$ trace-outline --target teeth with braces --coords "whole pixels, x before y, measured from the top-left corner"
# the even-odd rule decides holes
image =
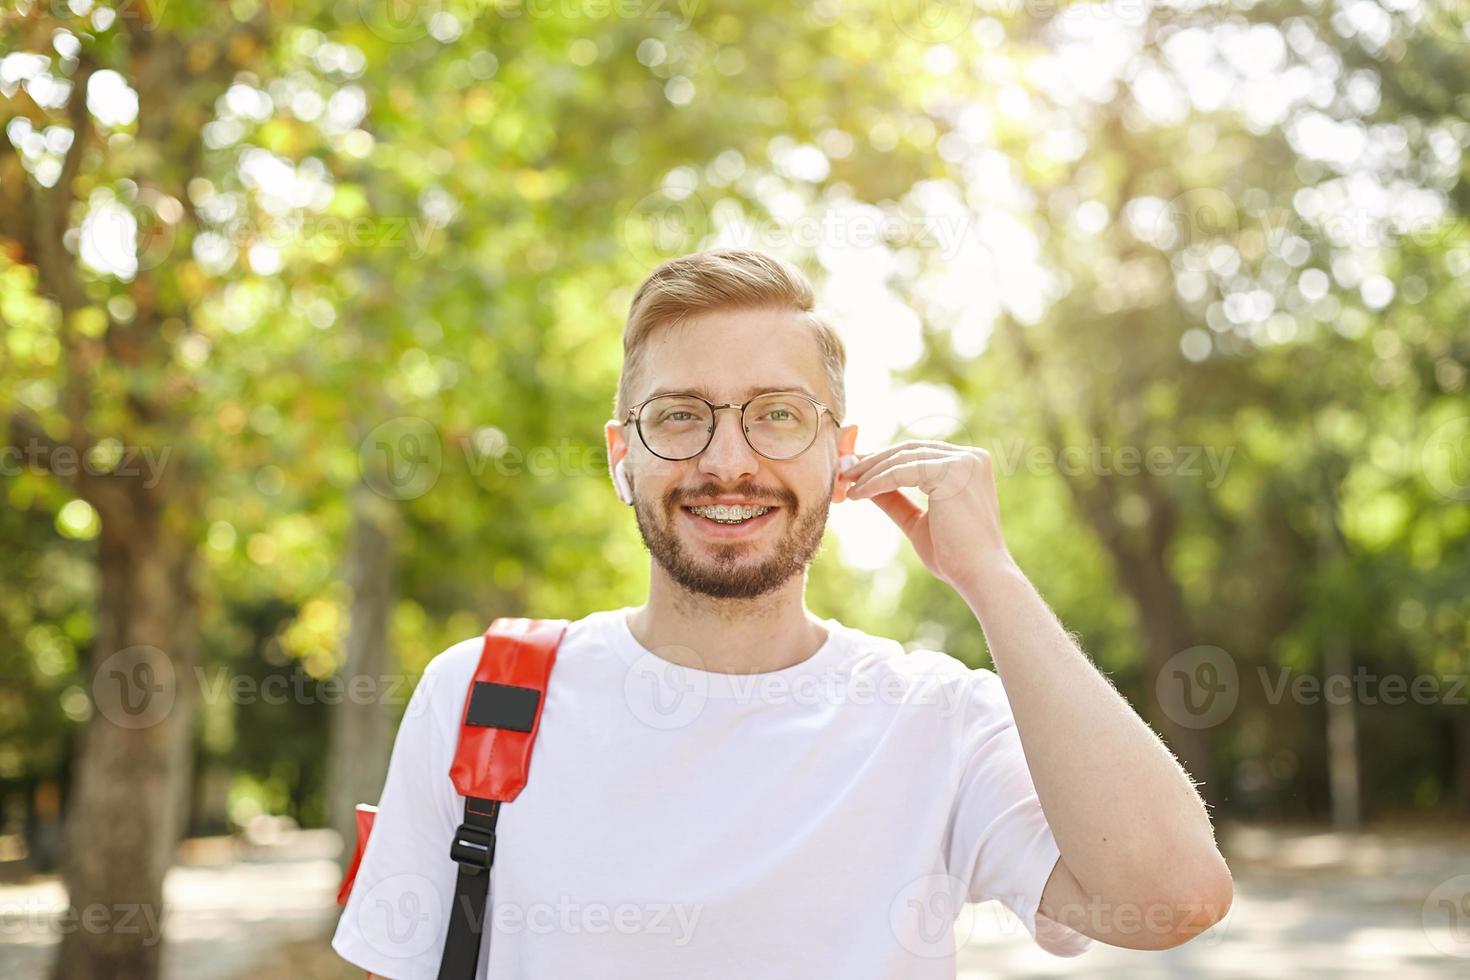
[[[763,506],[738,506],[716,505],[689,508],[692,512],[716,521],[720,523],[731,524],[737,524],[754,517],[767,513],[772,508]]]

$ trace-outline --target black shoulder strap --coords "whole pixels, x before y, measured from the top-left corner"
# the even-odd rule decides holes
[[[484,930],[501,802],[515,799],[529,775],[529,762],[551,672],[568,621],[499,618],[486,631],[480,662],[467,690],[451,777],[459,793],[465,797],[463,821],[453,836],[449,856],[459,865],[438,980],[475,980]]]
[[[464,808],[464,821],[455,834],[451,848],[451,856],[458,864],[458,873],[438,980],[474,980],[479,956],[496,841],[495,830],[500,808],[500,801],[467,797]]]

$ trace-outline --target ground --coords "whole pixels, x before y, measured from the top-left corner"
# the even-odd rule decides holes
[[[1236,881],[1236,899],[1227,919],[1185,945],[1163,952],[1136,952],[1097,944],[1080,958],[1056,958],[1037,948],[1012,915],[996,903],[968,907],[956,926],[964,942],[959,958],[959,978],[1082,976],[1139,980],[1156,977],[1263,978],[1395,976],[1395,980],[1470,976],[1470,828],[1378,828],[1358,836],[1299,828],[1225,825],[1219,836]],[[186,841],[166,883],[168,945],[164,980],[279,978],[302,980],[357,980],[363,973],[338,959],[328,944],[339,911],[333,901],[339,877],[333,857],[341,844],[330,831],[304,831],[253,845],[222,837]],[[42,980],[62,928],[54,910],[63,903],[63,891],[54,874],[0,882],[0,975],[13,980]]]

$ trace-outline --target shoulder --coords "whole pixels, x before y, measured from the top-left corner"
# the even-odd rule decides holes
[[[925,648],[907,649],[895,639],[873,635],[828,619],[826,624],[838,632],[839,639],[848,649],[848,661],[855,677],[864,677],[911,691],[941,695],[943,703],[967,706],[967,713],[976,710],[987,712],[999,711],[1009,714],[1009,708],[999,676],[989,668],[970,666],[947,652]]]
[[[485,644],[484,633],[455,642],[429,660],[422,674],[415,696],[422,690],[424,698],[436,701],[446,697],[453,700],[457,697],[461,702],[478,668]],[[599,630],[615,612],[598,612],[569,623],[560,645],[560,652],[565,654],[570,648],[584,646],[588,640],[597,640]]]
[[[425,667],[416,691],[426,691],[429,696],[439,697],[437,689],[457,686],[461,689],[466,687],[477,668],[484,643],[484,636],[474,636],[454,643],[432,658]]]
[[[455,730],[459,724],[464,698],[476,669],[483,646],[483,637],[477,636],[456,642],[430,659],[416,685],[404,713],[402,728],[424,731],[426,726],[437,728],[442,737],[453,743],[456,739]]]

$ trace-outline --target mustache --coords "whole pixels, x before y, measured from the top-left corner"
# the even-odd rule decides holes
[[[665,501],[670,507],[681,505],[683,501],[729,494],[742,497],[756,503],[782,506],[794,511],[798,507],[798,502],[794,494],[788,490],[769,490],[747,483],[731,488],[721,488],[712,484],[707,484],[689,490],[673,489],[664,494]]]

